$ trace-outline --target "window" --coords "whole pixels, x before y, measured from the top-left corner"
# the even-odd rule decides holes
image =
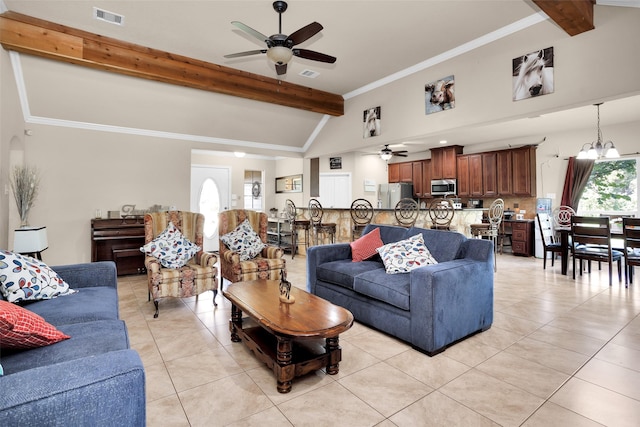
[[[218,188],[213,179],[207,178],[204,182],[201,189],[199,200],[199,212],[205,216],[204,229],[204,235],[210,240],[216,232],[218,225],[218,214],[220,210],[220,200]]]
[[[640,163],[640,158],[628,158],[626,159],[604,160],[596,162],[585,189],[581,197],[578,209],[580,215],[598,215],[602,214],[609,215],[632,215],[639,216],[640,210],[638,195],[638,182]]]

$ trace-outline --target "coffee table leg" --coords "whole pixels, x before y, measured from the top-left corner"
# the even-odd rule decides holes
[[[278,336],[277,339],[277,359],[276,361],[278,365],[277,378],[277,390],[281,393],[288,393],[291,389],[296,367],[292,363],[292,339]]]
[[[339,346],[339,338],[338,336],[330,338],[326,338],[326,350],[329,355],[329,361],[327,367],[327,373],[331,375],[336,375],[339,371],[339,363],[341,359],[341,349]]]
[[[238,329],[242,329],[242,311],[238,309],[235,305],[232,305],[231,318],[229,323],[229,327],[231,334],[231,342],[239,342],[242,340],[237,333]]]

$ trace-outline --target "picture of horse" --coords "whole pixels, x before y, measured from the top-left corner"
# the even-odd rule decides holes
[[[513,91],[513,100],[515,101],[547,94],[554,92],[554,76],[553,72],[554,62],[554,58],[553,47],[549,47],[512,59]]]
[[[455,87],[454,89],[455,80],[453,74],[437,81],[429,83],[425,85],[425,113],[428,114],[434,113],[440,111],[451,109],[455,107]]]
[[[379,105],[378,107],[366,109],[363,113],[363,138],[367,138],[375,136],[379,136],[381,132],[381,108]]]

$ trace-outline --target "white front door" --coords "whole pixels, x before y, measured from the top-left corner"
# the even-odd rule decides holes
[[[222,211],[228,210],[230,205],[230,168],[226,167],[202,166],[193,165],[191,169],[191,211],[202,213],[205,217],[203,244],[205,251],[215,251],[219,249],[218,230],[218,214]]]

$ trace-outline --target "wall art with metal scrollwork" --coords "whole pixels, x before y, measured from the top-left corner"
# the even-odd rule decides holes
[[[252,184],[252,194],[253,198],[257,199],[258,198],[261,196],[261,183],[257,181],[254,181]]]

